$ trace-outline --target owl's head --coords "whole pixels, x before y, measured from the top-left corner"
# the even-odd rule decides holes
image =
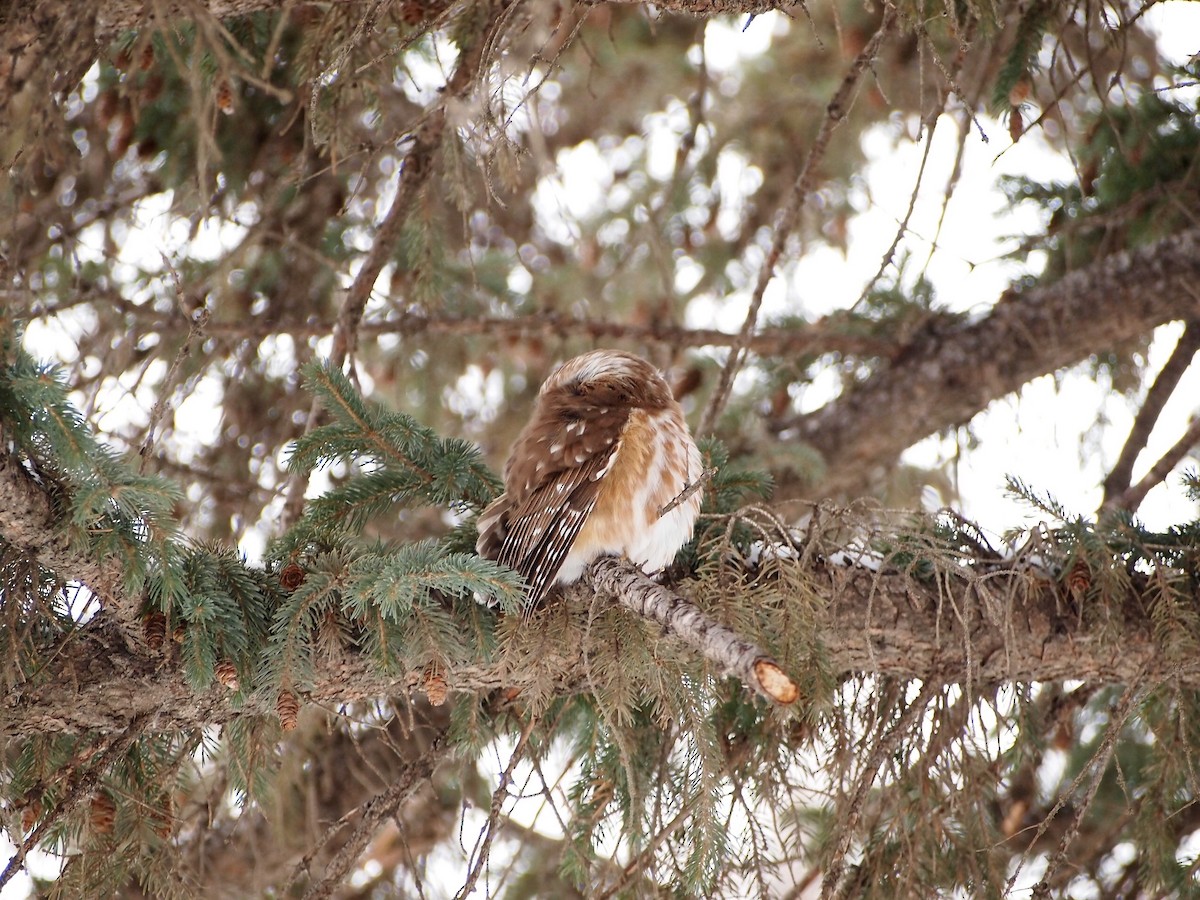
[[[582,402],[598,407],[618,407],[660,409],[674,402],[669,386],[657,368],[638,356],[618,350],[603,349],[588,352],[564,362],[547,378],[540,391],[542,402],[568,398],[575,404]]]

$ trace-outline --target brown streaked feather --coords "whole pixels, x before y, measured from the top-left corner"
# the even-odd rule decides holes
[[[539,406],[538,413],[522,433],[513,448],[505,472],[506,491],[516,506],[522,504],[527,496],[564,473],[588,464],[595,456],[607,454],[619,439],[631,410],[627,407],[592,406],[584,404],[560,408],[555,397]]]
[[[616,449],[615,442],[571,469],[554,473],[556,477],[544,481],[527,494],[519,505],[511,507],[505,517],[503,538],[497,557],[498,561],[518,571],[528,583],[530,605],[538,603],[554,582],[565,558],[596,503],[602,474]]]
[[[577,545],[601,498],[632,413],[669,409],[674,402],[668,385],[651,363],[633,355],[612,350],[587,352],[560,365],[541,387],[533,416],[515,442],[505,468],[505,493],[480,515],[477,552],[519,571],[528,583],[530,605],[537,604],[556,581],[566,560],[592,558],[591,546],[580,551]],[[610,511],[608,518],[619,528],[638,524],[624,519]],[[605,545],[609,550],[625,546],[618,540]],[[646,466],[630,460],[639,471]]]
[[[507,518],[513,504],[507,493],[502,493],[480,513],[477,524],[479,534],[476,545],[476,550],[483,558],[494,560],[498,559],[507,533]]]

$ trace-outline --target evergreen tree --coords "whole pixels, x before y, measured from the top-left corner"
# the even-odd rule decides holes
[[[0,291],[0,849],[0,890],[63,897],[1196,896],[1200,481],[1185,461],[1200,441],[1196,415],[1161,442],[1188,402],[1189,366],[1200,345],[1200,135],[1196,56],[1182,69],[1163,60],[1142,4],[769,4],[737,0],[563,5],[533,0],[152,5],[41,0],[0,11]],[[711,468],[698,532],[658,582],[612,560],[532,609],[518,574],[474,554],[476,516],[501,488],[496,472],[553,363],[589,347],[626,346],[669,370]],[[920,470],[900,455],[929,434],[957,434],[968,457],[981,411],[1045,374],[1103,385],[1083,466],[1098,473],[1096,510],[1073,509],[1044,471],[995,472],[1039,524],[998,536],[949,508],[917,513],[928,488],[957,507],[952,463]],[[948,297],[933,286],[949,233],[915,234],[909,222],[932,189],[948,222],[966,157],[986,139],[993,153],[1037,142],[1075,174],[999,178],[1014,211],[1036,210],[1041,227],[1011,243],[1010,287],[999,297]],[[818,316],[806,265],[849,241],[872,201],[864,172],[880,140],[897,153],[922,147],[908,207],[857,296]],[[788,684],[780,695],[649,611],[677,603],[754,645]],[[1171,524],[1142,515],[1150,491],[1191,499]],[[949,130],[958,149],[945,184],[932,184],[935,148]],[[1128,429],[1113,461],[1092,446]]]

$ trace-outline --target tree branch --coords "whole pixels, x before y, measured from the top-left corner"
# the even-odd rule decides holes
[[[618,340],[641,344],[655,343],[677,348],[732,347],[739,339],[739,335],[714,329],[686,328],[659,321],[645,324],[577,317],[554,312],[541,312],[510,317],[458,316],[421,309],[382,319],[368,318],[359,322],[356,333],[361,337],[387,335],[409,338],[423,336],[486,337],[497,341],[569,335],[597,340]],[[751,335],[747,349],[763,357],[781,357],[836,353],[860,356],[893,356],[903,348],[896,342],[882,337],[849,332],[844,322],[825,320],[809,324],[764,328]],[[240,340],[259,339],[283,333],[299,339],[326,336],[337,326],[327,321],[307,319],[300,321],[252,317],[241,321],[208,322],[204,331],[209,339]],[[134,307],[125,312],[136,319],[141,332],[170,335],[187,333],[191,323],[183,316],[164,318],[149,309]],[[29,319],[55,314],[55,309],[29,309]]]
[[[827,105],[818,133],[810,145],[801,169],[785,202],[777,214],[770,248],[759,270],[757,281],[738,337],[721,372],[719,381],[704,411],[697,433],[702,436],[711,432],[728,399],[734,378],[743,361],[745,352],[756,325],[759,311],[768,285],[772,279],[787,242],[796,227],[801,210],[817,179],[817,169],[823,159],[833,132],[848,117],[858,83],[863,74],[874,62],[885,39],[895,28],[897,17],[896,8],[889,2],[885,2],[884,14],[878,29],[850,65],[840,84]]]
[[[1192,420],[1182,437],[1168,450],[1141,480],[1104,504],[1106,508],[1126,509],[1132,512],[1138,509],[1148,493],[1152,489],[1164,480],[1193,447],[1200,443],[1200,416],[1196,416]]]
[[[622,605],[643,617],[661,624],[668,634],[681,640],[758,693],[778,703],[791,704],[799,697],[799,690],[778,664],[758,647],[712,619],[690,601],[655,583],[630,562],[605,556],[591,565],[588,575],[596,590],[614,595]]]
[[[333,335],[333,345],[329,361],[339,368],[357,347],[358,328],[368,299],[382,269],[395,252],[400,230],[433,172],[446,125],[448,107],[463,100],[476,85],[486,50],[491,44],[504,19],[507,2],[499,2],[490,13],[490,18],[472,43],[464,48],[453,73],[412,134],[412,144],[402,162],[396,195],[383,219],[376,228],[371,247],[343,298]],[[293,475],[288,486],[285,521],[295,521],[299,516],[308,479],[298,474]],[[304,430],[308,434],[316,426],[320,405],[314,396]]]
[[[858,673],[964,684],[1074,680],[1098,684],[1128,683],[1140,674],[1149,679],[1174,679],[1182,686],[1200,688],[1200,659],[1174,660],[1156,637],[1147,604],[1136,589],[1127,599],[1112,598],[1110,618],[1096,626],[1070,608],[1060,585],[1043,573],[1016,565],[941,577],[940,584],[902,572],[820,563],[788,562],[825,603],[815,637],[832,675]],[[150,660],[124,646],[101,614],[45,654],[48,663],[33,679],[13,685],[0,699],[0,737],[32,732],[122,731],[135,716],[151,712],[162,729],[222,723],[242,713],[230,707],[226,690],[218,685],[200,697],[191,691],[176,663]],[[586,635],[587,604],[564,603],[526,627],[555,631],[559,638],[533,641],[517,663],[510,655],[498,661],[446,668],[445,677],[450,691],[483,693],[500,690],[572,693],[588,689],[585,668],[591,648],[583,641],[561,641],[563,624]],[[390,676],[364,655],[350,654],[317,670],[306,701],[330,705],[409,692],[424,684],[424,665]],[[675,595],[612,560],[598,564],[597,586],[659,611],[669,622]],[[245,711],[268,712],[266,701],[251,699]]]
[[[121,625],[127,643],[134,646],[139,628],[137,616],[140,606],[137,598],[125,597],[121,589],[122,575],[120,564],[112,561],[101,563],[75,547],[64,530],[58,527],[49,497],[15,457],[6,452],[0,452],[0,541],[36,559],[42,567],[58,574],[63,582],[74,581],[83,584]],[[0,427],[0,440],[4,431]]]
[[[818,411],[773,423],[774,428],[809,444],[823,455],[828,469],[820,488],[824,494],[858,493],[873,479],[873,470],[896,459],[901,452],[926,435],[966,423],[992,400],[1015,391],[1033,378],[1073,364],[1104,348],[1121,344],[1167,322],[1195,316],[1194,301],[1189,291],[1200,279],[1200,228],[1192,228],[1138,249],[1114,254],[1089,268],[1077,270],[1049,285],[1003,296],[985,319],[949,322],[937,318],[896,357],[861,383]]]
[[[283,737],[280,746],[280,776],[272,791],[273,802],[240,809],[229,808],[222,800],[230,784],[217,775],[179,811],[180,822],[173,840],[179,858],[181,879],[192,887],[192,895],[217,897],[262,896],[286,883],[299,868],[299,887],[287,896],[299,896],[306,885],[332,872],[341,853],[363,854],[345,848],[357,836],[364,816],[404,794],[402,786],[427,770],[433,742],[443,740],[440,759],[445,759],[448,751],[443,737],[450,723],[450,706],[434,708],[416,699],[411,703],[383,702],[394,710],[385,723],[376,723],[367,709],[377,709],[376,703],[354,705],[338,714],[305,715],[297,730]],[[392,818],[416,857],[453,835],[462,806],[453,790],[448,791],[437,774],[430,778],[417,778],[407,799],[401,799]],[[121,896],[141,897],[138,886],[131,881],[123,886]],[[455,784],[468,777],[467,769],[446,776]],[[382,818],[367,829],[377,834],[386,827]],[[330,765],[306,764],[309,759],[337,761]]]
[[[1117,461],[1104,481],[1104,502],[1106,506],[1116,502],[1117,496],[1130,489],[1134,465],[1157,421],[1165,404],[1172,394],[1200,347],[1200,322],[1192,319],[1187,325],[1171,355],[1158,374],[1135,418],[1128,436]]]
[[[499,2],[490,11],[490,20],[469,45],[464,48],[454,71],[412,135],[412,144],[402,162],[397,193],[388,211],[376,229],[372,244],[344,298],[339,314],[331,357],[333,365],[340,365],[348,354],[353,354],[357,340],[357,329],[372,289],[383,267],[396,251],[399,232],[434,170],[435,157],[442,144],[449,106],[463,101],[476,85],[486,50],[492,43],[504,19],[507,2]]]
[[[435,734],[432,743],[422,754],[407,765],[396,780],[384,790],[371,798],[362,809],[362,814],[352,833],[329,863],[320,881],[311,885],[304,895],[304,900],[322,900],[329,897],[348,874],[382,824],[421,787],[429,781],[437,765],[446,754],[445,740],[449,722]],[[312,855],[308,854],[293,874],[292,882],[311,861]],[[326,838],[312,849],[312,854],[321,848],[331,835],[327,834]],[[329,832],[339,830],[341,823],[334,823]]]
[[[0,890],[4,887],[21,868],[27,855],[58,820],[69,814],[88,793],[95,788],[101,778],[109,769],[116,759],[120,758],[141,735],[149,722],[150,716],[145,713],[132,718],[121,734],[113,737],[103,752],[90,763],[82,774],[72,774],[73,780],[61,802],[19,844],[0,875]]]

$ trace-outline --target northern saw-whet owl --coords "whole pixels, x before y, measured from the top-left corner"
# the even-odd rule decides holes
[[[526,579],[530,606],[540,601],[552,585],[577,582],[590,562],[603,555],[624,556],[650,573],[666,567],[692,535],[702,500],[699,489],[663,515],[659,512],[702,476],[702,459],[679,406],[662,374],[645,359],[618,350],[596,350],[573,358],[557,368],[540,388],[534,413],[516,441],[505,468],[505,491],[479,515],[477,552],[518,571]]]

